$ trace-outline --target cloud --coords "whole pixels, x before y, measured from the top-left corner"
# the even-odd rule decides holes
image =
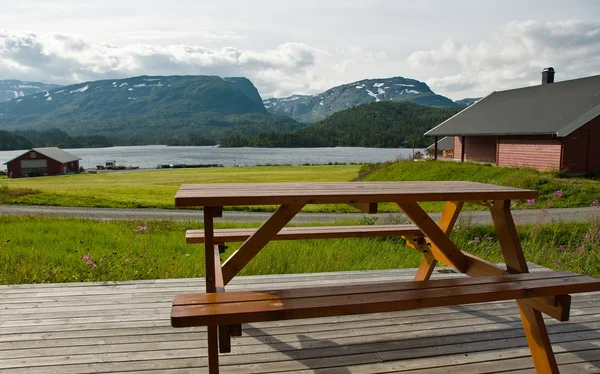
[[[407,61],[410,67],[433,77],[426,81],[433,89],[445,93],[468,91],[476,90],[480,96],[495,90],[500,90],[536,84],[541,81],[540,73],[543,68],[551,66],[557,70],[556,80],[562,80],[600,74],[600,22],[570,21],[539,22],[533,21],[511,22],[506,25],[495,35],[488,40],[470,44],[463,44],[448,38],[438,49],[414,52],[408,56]]]
[[[201,74],[225,76],[246,76],[255,82],[264,96],[290,94],[314,74],[309,70],[315,66],[317,55],[324,53],[304,43],[284,43],[272,49],[262,51],[242,50],[232,47],[224,47],[220,49],[212,49],[199,46],[178,44],[163,46],[147,44],[113,45],[71,35],[52,33],[45,34],[0,32],[0,77],[68,84],[91,80],[117,78],[139,75]]]

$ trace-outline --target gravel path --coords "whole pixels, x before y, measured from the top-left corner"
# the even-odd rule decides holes
[[[60,217],[106,220],[121,220],[136,219],[140,220],[159,219],[189,221],[202,221],[202,211],[155,209],[130,209],[59,207],[51,206],[18,206],[0,205],[0,215],[6,215]],[[577,208],[549,209],[544,213],[539,209],[529,210],[515,210],[513,214],[516,224],[549,223],[553,221],[560,221],[567,222],[576,221],[583,222],[588,220],[592,215],[600,213],[599,208]],[[329,222],[359,219],[366,216],[373,217],[380,217],[380,221],[389,221],[398,222],[402,220],[402,214],[383,213],[372,215],[368,215],[361,213],[299,213],[292,222],[296,223]],[[248,222],[263,221],[271,215],[267,212],[243,212],[225,211],[222,218],[216,219],[223,221]],[[470,221],[474,224],[492,224],[489,212],[478,211],[476,212],[462,212],[461,221]],[[440,213],[432,213],[431,216],[437,219]]]

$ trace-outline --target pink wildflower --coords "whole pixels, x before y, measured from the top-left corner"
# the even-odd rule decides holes
[[[125,263],[129,263],[130,261],[129,257],[128,259],[127,257],[124,261]]]
[[[580,254],[584,254],[585,253],[585,249],[582,247],[578,247],[576,248],[577,250]]]
[[[594,201],[589,205],[592,207],[600,208],[600,202],[596,200]]]
[[[148,227],[146,226],[140,226],[137,231],[140,233],[143,233],[148,231]]]
[[[481,240],[479,237],[475,237],[473,240],[473,242],[478,243],[482,242],[481,241]]]
[[[559,245],[558,248],[559,251],[564,251],[565,249],[564,245]]]
[[[555,191],[553,195],[555,196],[553,197],[559,198],[563,197],[563,192],[562,190],[558,190],[556,191]]]
[[[535,203],[535,199],[527,199],[527,202],[529,206],[533,206]]]

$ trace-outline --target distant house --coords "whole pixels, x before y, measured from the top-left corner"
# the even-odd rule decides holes
[[[453,158],[453,145],[454,137],[443,137],[437,141],[437,151],[442,153],[444,158]],[[436,142],[425,149],[425,153],[429,155],[433,155],[433,152],[436,151]]]
[[[35,176],[56,175],[60,175],[78,171],[81,158],[55,147],[49,147],[47,148],[34,148],[5,163],[7,165],[8,173],[11,178],[31,177]]]
[[[542,85],[496,92],[491,94],[424,134],[436,138],[445,136],[453,137],[453,155],[455,160],[491,163],[498,166],[517,167],[531,167],[540,170],[560,170],[571,173],[600,173],[600,154],[597,150],[600,143],[600,75],[554,83],[554,68],[546,68],[542,73]]]

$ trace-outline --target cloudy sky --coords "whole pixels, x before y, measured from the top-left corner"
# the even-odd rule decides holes
[[[254,82],[263,98],[287,96],[295,93],[314,94],[337,85],[362,79],[401,76],[425,81],[436,92],[454,99],[486,95],[493,91],[539,84],[542,67],[555,67],[557,81],[600,74],[600,1],[592,0],[499,1],[441,0],[319,0],[288,1],[284,0],[172,0],[168,1],[140,0],[21,0],[2,3],[0,14],[0,79],[12,78],[50,83],[66,84],[106,78],[120,78],[137,75],[202,74],[225,76],[246,76]]]

